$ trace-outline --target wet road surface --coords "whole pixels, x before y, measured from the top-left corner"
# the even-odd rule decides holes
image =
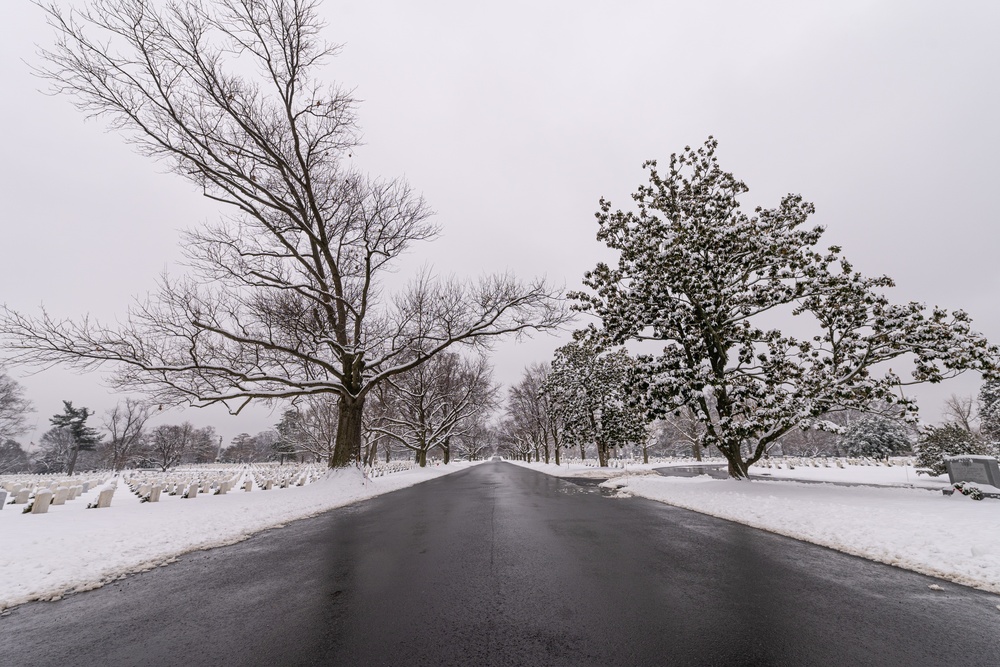
[[[506,463],[489,463],[255,536],[241,544],[182,556],[178,563],[59,601],[27,604],[0,619],[0,665],[570,665],[997,665],[1000,652],[1000,598],[645,499],[606,497],[599,489],[577,485]]]

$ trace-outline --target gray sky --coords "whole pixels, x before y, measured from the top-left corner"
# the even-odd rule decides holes
[[[840,1],[820,2],[518,2],[327,2],[327,39],[345,46],[328,68],[328,77],[356,90],[366,142],[356,159],[373,174],[404,177],[429,200],[445,233],[437,242],[417,248],[401,266],[400,277],[426,263],[459,277],[507,269],[525,277],[542,273],[572,289],[602,255],[593,215],[602,194],[623,207],[644,175],[640,164],[717,136],[721,164],[751,186],[745,205],[775,205],[785,192],[800,193],[818,207],[814,221],[827,227],[826,242],[840,244],[859,270],[895,277],[891,298],[966,309],[989,339],[1000,342],[997,206],[1000,100],[998,83],[1000,4],[987,2]],[[42,302],[53,314],[114,319],[133,297],[151,290],[158,275],[177,261],[177,230],[217,217],[217,209],[179,178],[132,152],[117,135],[82,117],[65,98],[45,97],[27,70],[36,46],[52,40],[39,10],[24,0],[0,2],[0,122],[6,130],[0,173],[0,302],[34,313]],[[11,369],[37,407],[35,440],[65,398],[103,412],[116,401],[96,376],[79,376],[56,369],[25,378],[23,369]],[[261,409],[236,419],[218,409],[166,414],[163,420],[213,424],[224,437],[265,429],[278,418]],[[520,345],[503,344],[493,359],[499,381],[514,382],[525,364],[548,359],[561,338],[544,337]],[[938,387],[918,389],[925,420],[936,420],[945,396],[978,391],[979,377],[968,375]]]

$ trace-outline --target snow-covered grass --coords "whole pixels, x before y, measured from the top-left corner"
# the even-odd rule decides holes
[[[759,528],[863,557],[1000,594],[1000,500],[975,501],[962,495],[944,496],[939,489],[947,486],[947,478],[918,477],[912,468],[876,466],[755,470],[787,479],[783,481],[741,481],[712,479],[707,476],[689,478],[660,476],[644,470],[652,466],[629,466],[630,473],[619,469],[605,469],[603,476],[611,478],[601,486],[629,495],[640,496]],[[554,465],[522,464],[539,471],[566,477],[585,476],[600,477],[593,469],[580,466],[558,470]],[[788,481],[791,477],[844,484],[885,485],[881,488],[873,486],[846,486]],[[926,488],[904,488],[909,483]]]
[[[6,505],[0,512],[0,610],[32,600],[56,598],[69,592],[93,589],[126,574],[166,564],[185,552],[235,543],[254,533],[461,470],[473,464],[455,461],[448,465],[406,470],[367,480],[355,469],[337,471],[306,486],[247,492],[236,489],[224,495],[199,495],[191,500],[163,495],[158,503],[143,503],[120,482],[110,508],[86,510],[86,504],[97,500],[97,488],[63,505],[50,507],[48,514],[22,514],[23,505]]]
[[[755,466],[750,469],[753,477],[777,479],[815,481],[887,486],[910,486],[938,490],[949,485],[948,475],[932,476],[917,473],[913,466],[894,466],[888,467],[880,465],[864,466],[849,465],[844,468],[828,467],[797,466],[792,469],[786,468],[762,468]]]

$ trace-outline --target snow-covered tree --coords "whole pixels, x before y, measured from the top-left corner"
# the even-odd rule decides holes
[[[553,410],[563,422],[563,439],[568,444],[595,443],[600,466],[606,466],[614,448],[643,443],[647,437],[646,423],[639,409],[628,400],[628,388],[635,363],[623,348],[606,350],[596,331],[590,329],[574,333],[574,341],[556,350],[544,388]]]
[[[978,397],[979,411],[980,431],[983,437],[996,448],[1000,449],[1000,378],[986,379],[981,389]]]
[[[842,431],[840,439],[844,451],[851,456],[887,459],[892,455],[908,451],[912,448],[908,428],[899,420],[875,414],[867,414],[854,420]]]
[[[299,398],[294,402],[293,407],[284,412],[281,420],[275,427],[281,438],[278,444],[280,459],[290,455],[305,456],[310,460],[321,461],[330,459],[334,454],[338,428],[338,407],[336,399],[328,394]]]
[[[66,428],[56,427],[45,432],[40,438],[37,449],[31,453],[35,471],[45,473],[64,473],[68,471],[72,460],[75,468],[77,460],[80,459],[76,441],[70,430]]]
[[[480,418],[455,438],[453,446],[457,456],[471,461],[480,459],[495,451],[497,444],[497,432],[486,419]]]
[[[56,2],[40,2],[57,36],[54,45],[41,51],[37,74],[87,114],[105,120],[129,142],[232,214],[218,223],[189,231],[182,246],[193,275],[178,280],[164,277],[157,292],[134,307],[116,325],[22,314],[0,306],[0,332],[19,363],[68,363],[81,370],[110,366],[116,386],[146,393],[158,403],[223,404],[236,414],[250,402],[324,394],[338,398],[338,435],[330,466],[342,466],[362,456],[364,401],[381,382],[415,368],[454,345],[555,327],[567,320],[558,291],[542,280],[522,281],[504,273],[473,280],[437,279],[425,271],[395,296],[386,294],[382,278],[409,248],[438,234],[427,205],[404,181],[373,178],[348,168],[346,160],[359,143],[355,98],[318,77],[337,48],[324,42],[317,0],[188,0],[162,3],[149,0],[85,0],[71,10]]]
[[[69,458],[66,464],[66,472],[69,476],[74,474],[78,454],[82,451],[95,451],[102,438],[101,434],[94,428],[87,426],[86,421],[94,413],[86,408],[74,408],[71,401],[63,401],[64,409],[62,413],[57,414],[50,418],[50,423],[70,436],[71,443]]]
[[[918,467],[929,469],[936,475],[944,474],[946,470],[945,458],[949,456],[964,455],[997,455],[996,451],[975,434],[955,423],[947,423],[940,426],[933,426],[925,427],[916,445]]]
[[[777,438],[831,410],[849,408],[865,410],[875,401],[895,403],[912,412],[917,407],[898,393],[899,385],[915,382],[936,382],[968,369],[993,370],[999,351],[971,328],[969,315],[915,303],[893,304],[881,292],[894,284],[887,276],[870,278],[856,272],[837,247],[818,249],[823,228],[804,226],[815,208],[797,195],[786,195],[777,207],[744,213],[739,200],[749,188],[716,164],[716,141],[710,138],[703,147],[672,155],[665,175],[654,160],[646,163],[649,181],[634,193],[635,211],[613,210],[610,201],[600,201],[598,238],[619,253],[615,267],[602,263],[584,276],[590,292],[574,294],[583,309],[598,314],[614,345],[631,340],[663,343],[662,353],[640,357],[640,375],[649,417],[660,417],[690,408],[705,427],[701,445],[718,448],[728,460],[730,476],[741,479]],[[812,331],[801,337],[776,328],[777,321],[795,315],[794,331]],[[888,361],[897,367],[912,358],[912,377],[906,380],[888,368]]]

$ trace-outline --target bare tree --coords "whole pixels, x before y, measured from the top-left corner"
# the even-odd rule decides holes
[[[0,366],[0,441],[6,438],[13,438],[27,431],[27,414],[33,411],[31,402],[26,399],[21,385],[4,373]]]
[[[83,370],[110,363],[119,387],[144,391],[159,403],[224,404],[235,414],[251,401],[328,394],[338,398],[338,432],[331,467],[360,458],[365,399],[379,383],[415,368],[456,343],[484,343],[493,337],[555,327],[568,319],[558,293],[541,280],[525,284],[506,274],[473,281],[439,280],[424,271],[397,297],[385,297],[379,277],[414,243],[436,237],[427,204],[403,182],[373,179],[346,169],[342,158],[358,143],[353,97],[314,78],[317,70],[338,49],[322,42],[316,0],[190,0],[162,5],[151,0],[90,0],[83,10],[67,12],[54,3],[44,6],[58,37],[37,71],[88,115],[103,118],[142,153],[160,161],[235,213],[217,224],[187,233],[184,246],[193,276],[178,281],[164,277],[156,294],[132,307],[122,325],[111,327],[91,320],[65,321],[44,313],[34,318],[2,308],[0,329],[18,362],[41,364],[70,363]]]
[[[145,435],[144,427],[151,414],[151,408],[147,403],[131,398],[126,398],[124,404],[120,403],[105,413],[104,428],[108,433],[108,439],[102,443],[102,454],[108,465],[115,471],[120,471],[140,455]]]
[[[17,441],[10,439],[0,439],[0,475],[11,473],[26,472],[30,471],[31,465],[28,454]]]
[[[73,434],[64,428],[53,428],[43,434],[39,442],[38,450],[34,452],[32,457],[37,471],[46,473],[55,472],[64,472],[68,469],[70,460],[74,457],[76,444]]]
[[[445,463],[449,463],[451,438],[463,435],[474,427],[493,409],[497,388],[492,381],[492,368],[484,357],[465,359],[455,353],[443,353],[424,364],[392,379],[379,389],[378,398],[385,410],[380,422],[372,425],[372,430],[415,452],[421,466],[426,465],[427,452],[435,448],[441,449]]]
[[[977,403],[975,398],[969,395],[961,396],[952,393],[945,402],[943,408],[943,415],[946,421],[956,424],[964,430],[974,435],[979,435],[979,416],[977,412]]]
[[[561,461],[560,453],[563,426],[562,415],[559,411],[552,408],[550,393],[544,391],[545,383],[551,371],[551,365],[534,363],[526,367],[519,382],[510,388],[506,408],[507,415],[523,429],[532,442],[536,461],[543,457],[545,463],[550,463],[550,453],[554,450],[555,462],[558,466]]]
[[[149,461],[156,465],[164,472],[180,463],[182,459],[194,442],[196,429],[188,421],[180,425],[162,425],[153,429],[150,434],[146,451]]]
[[[537,449],[537,433],[525,422],[513,417],[505,416],[500,422],[498,429],[498,451],[502,451],[510,458],[526,461],[530,461],[532,455]]]
[[[496,432],[485,419],[478,419],[471,426],[455,438],[455,450],[457,455],[472,461],[482,458],[490,452],[495,450],[497,436]]]

